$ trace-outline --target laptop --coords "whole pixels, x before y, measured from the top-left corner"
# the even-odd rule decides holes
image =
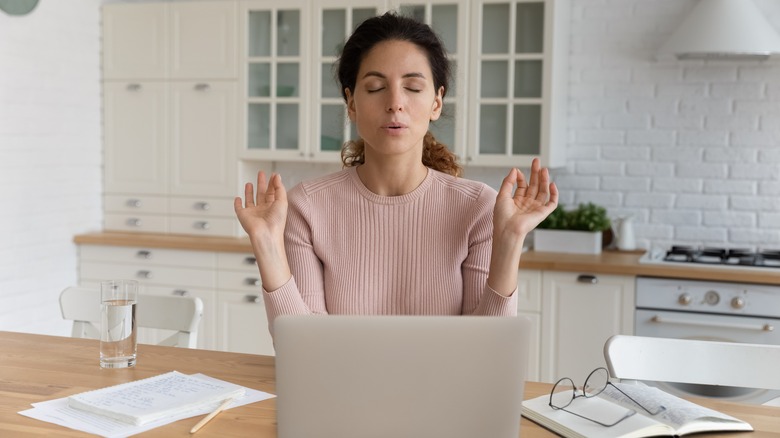
[[[519,436],[522,398],[528,360],[530,321],[524,317],[450,316],[332,316],[282,316],[275,320],[277,418],[278,438],[346,438],[423,437],[472,438],[476,437],[515,438]]]

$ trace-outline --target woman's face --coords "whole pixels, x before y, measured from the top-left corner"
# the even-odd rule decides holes
[[[371,49],[364,58],[359,69],[354,92],[346,89],[348,112],[351,121],[356,124],[357,130],[366,143],[366,157],[377,155],[421,154],[423,139],[428,130],[430,121],[437,120],[441,114],[443,89],[435,90],[430,66],[425,52],[413,43],[406,41],[388,40],[378,44]]]

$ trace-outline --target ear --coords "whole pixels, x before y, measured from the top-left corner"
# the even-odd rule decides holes
[[[430,116],[430,121],[436,121],[441,115],[443,107],[443,102],[444,88],[443,86],[438,89],[432,105],[431,115]]]
[[[346,98],[348,117],[354,124],[356,116],[355,103],[354,97],[351,92],[349,88],[345,88],[344,91]]]

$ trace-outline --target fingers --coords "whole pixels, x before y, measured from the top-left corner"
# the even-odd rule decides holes
[[[516,168],[512,168],[509,172],[507,176],[503,179],[501,185],[499,189],[498,197],[505,197],[507,198],[512,197],[512,191],[514,187],[515,183],[518,179],[517,173],[519,172]],[[517,193],[514,194],[517,195]]]
[[[272,174],[264,197],[266,203],[270,204],[277,200],[286,201],[286,190],[281,180],[281,176],[278,174]]]
[[[539,191],[540,175],[540,162],[538,158],[534,158],[532,162],[530,174],[530,178],[527,189],[525,195],[530,198],[535,199]]]

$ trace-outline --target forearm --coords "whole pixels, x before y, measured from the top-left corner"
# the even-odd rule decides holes
[[[522,252],[525,235],[509,235],[512,233],[505,233],[506,235],[493,234],[491,256],[488,279],[487,280],[488,286],[500,294],[505,296],[509,296],[516,290],[517,286],[519,264]]]
[[[267,291],[272,291],[278,289],[290,280],[291,274],[283,241],[280,242],[266,236],[250,236],[250,241],[252,245],[263,287]]]

